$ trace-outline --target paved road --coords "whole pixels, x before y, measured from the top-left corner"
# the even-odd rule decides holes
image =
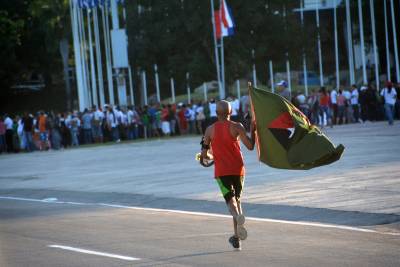
[[[227,215],[225,205],[212,178],[212,168],[203,168],[194,161],[194,154],[199,150],[198,137],[176,138],[56,151],[0,156],[0,266],[132,266],[245,266],[399,266],[400,202],[400,128],[398,123],[391,127],[383,123],[360,124],[325,129],[334,142],[346,145],[344,157],[334,164],[308,171],[289,171],[273,169],[259,163],[254,152],[244,152],[248,171],[244,198],[246,215],[255,219],[248,221],[250,236],[241,253],[232,252],[226,241],[230,234],[230,220],[216,215]],[[51,244],[140,258],[140,261],[128,262],[124,260],[47,247]],[[165,210],[211,213],[200,216],[186,213],[179,214]],[[68,203],[50,203],[33,201],[54,198]],[[127,209],[127,205],[142,209]],[[362,232],[366,229],[376,232]]]
[[[65,204],[40,203],[10,200],[2,200],[0,207],[0,216],[1,251],[0,266],[66,266],[221,266],[400,266],[400,237],[394,236],[337,229],[266,222],[248,221],[249,238],[243,242],[243,250],[239,252],[231,250],[227,242],[231,220],[227,218],[221,218],[210,216],[201,216],[154,211]],[[130,261],[50,247],[48,246],[63,246],[136,258],[140,260]]]

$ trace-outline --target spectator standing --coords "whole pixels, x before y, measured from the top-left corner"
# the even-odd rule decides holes
[[[40,144],[39,148],[41,151],[49,149],[48,148],[48,136],[47,121],[47,117],[44,113],[42,110],[38,118],[38,126],[40,138]]]
[[[234,96],[230,96],[230,98],[228,98],[228,100],[230,104],[232,109],[231,120],[236,122],[240,122],[239,111],[240,113],[240,101],[236,98]]]
[[[309,117],[309,107],[306,100],[307,100],[306,97],[303,92],[299,92],[295,99],[298,105],[298,107],[302,113],[308,117]]]
[[[169,117],[169,113],[168,106],[162,106],[161,115],[161,127],[163,135],[168,136],[170,135],[171,131]]]
[[[351,104],[351,92],[348,90],[346,89],[342,91],[342,93],[346,99],[345,106],[345,115],[346,123],[351,123],[353,120],[353,112],[352,108],[350,104]]]
[[[74,146],[79,146],[79,137],[80,121],[76,114],[71,114],[69,122],[71,135],[71,141],[72,139],[71,145]]]
[[[34,128],[33,117],[26,112],[25,113],[23,119],[22,117],[23,131],[23,137],[26,151],[30,152],[34,150],[35,148],[33,140],[33,134]]]
[[[83,139],[85,144],[91,144],[92,142],[92,124],[93,116],[90,111],[86,108],[85,107],[84,113],[82,116],[82,121],[83,135]]]
[[[217,115],[216,108],[217,106],[214,98],[211,98],[209,103],[208,105],[209,109],[209,113],[210,121],[209,123],[210,125],[216,122],[217,120]]]
[[[321,87],[320,91],[319,100],[320,114],[320,118],[319,123],[321,127],[327,126],[329,124],[332,128],[333,124],[332,126],[331,114],[329,106],[330,106],[330,94],[327,92],[325,87]]]
[[[381,95],[384,99],[384,105],[386,118],[388,121],[389,125],[393,125],[394,115],[395,110],[394,109],[397,97],[397,93],[395,89],[393,88],[393,84],[389,81],[386,82],[386,87],[382,89],[381,94]]]
[[[204,134],[206,125],[205,126],[206,117],[204,111],[203,103],[200,101],[196,109],[196,123],[197,133],[201,134],[202,135]]]
[[[337,103],[337,91],[334,87],[330,93],[330,97],[332,110],[332,120],[335,125],[336,122],[338,108]]]
[[[11,117],[7,115],[6,114],[4,122],[6,130],[5,134],[6,144],[6,149],[8,153],[10,153],[14,151],[13,140],[13,133],[14,135],[13,126],[13,121]]]
[[[96,108],[96,106],[93,106],[92,113],[93,111],[92,130],[92,135],[95,143],[102,143],[103,141],[103,133],[102,126],[104,118],[105,117],[103,112],[102,112],[100,108]]]
[[[353,112],[353,114],[354,122],[358,123],[360,119],[359,112],[359,93],[358,89],[356,85],[352,85],[351,97],[350,101]]]
[[[0,153],[5,152],[6,150],[6,137],[5,139],[6,131],[6,127],[2,116],[0,116]]]
[[[367,104],[366,100],[367,86],[363,85],[363,87],[362,85],[359,92],[359,96],[360,112],[360,117],[363,123],[364,122],[367,120]]]
[[[289,101],[291,101],[291,93],[289,89],[287,87],[287,82],[285,80],[281,80],[280,82],[276,84],[278,88],[279,95],[283,97]]]
[[[338,94],[337,97],[338,112],[337,116],[337,120],[336,124],[340,124],[344,123],[345,117],[346,108],[346,104],[347,100],[343,94],[342,90],[340,89]]]

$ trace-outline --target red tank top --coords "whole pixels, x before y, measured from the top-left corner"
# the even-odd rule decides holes
[[[214,124],[214,135],[211,141],[212,152],[214,157],[215,169],[215,177],[218,177],[230,175],[234,175],[245,176],[245,170],[243,162],[243,157],[240,148],[239,140],[231,135],[230,130],[230,121],[219,121]]]

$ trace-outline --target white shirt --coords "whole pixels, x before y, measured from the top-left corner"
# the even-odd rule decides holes
[[[351,103],[352,105],[356,105],[360,104],[358,102],[359,94],[357,89],[353,89],[352,93],[351,94]]]
[[[230,102],[232,110],[232,114],[230,115],[234,116],[237,116],[240,108],[240,101],[237,99],[234,100]]]
[[[13,128],[13,122],[11,118],[9,117],[7,117],[4,121],[5,127],[6,125],[6,130],[12,130]]]
[[[115,113],[107,111],[107,121],[112,128],[116,127],[118,124],[117,115]]]
[[[331,103],[333,104],[337,104],[337,92],[336,90],[332,90],[330,95]]]
[[[381,96],[383,96],[385,100],[385,104],[395,105],[397,93],[395,88],[392,88],[390,93],[389,93],[387,88],[383,88],[381,92]]]
[[[344,93],[343,94],[346,99],[349,100],[351,99],[351,95],[350,91],[346,90],[342,92]]]
[[[99,110],[96,110],[93,115],[94,115],[94,120],[98,121],[102,121],[104,117],[104,113]]]
[[[209,103],[210,117],[217,117],[216,108],[216,103]]]

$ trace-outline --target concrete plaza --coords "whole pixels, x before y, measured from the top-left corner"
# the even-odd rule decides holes
[[[213,168],[203,168],[193,158],[199,150],[199,137],[187,137],[87,147],[57,151],[4,155],[0,155],[0,266],[126,266],[130,264],[120,260],[49,248],[53,243],[138,257],[137,266],[244,266],[265,266],[265,261],[270,266],[400,266],[400,238],[400,127],[398,122],[393,126],[380,122],[340,126],[324,130],[334,143],[346,146],[343,158],[334,164],[307,171],[292,171],[272,169],[257,161],[256,152],[244,151],[247,171],[243,201],[246,215],[253,218],[248,220],[249,236],[239,257],[232,253],[226,241],[230,234],[231,227],[229,218],[217,216],[228,214],[213,178]]]

